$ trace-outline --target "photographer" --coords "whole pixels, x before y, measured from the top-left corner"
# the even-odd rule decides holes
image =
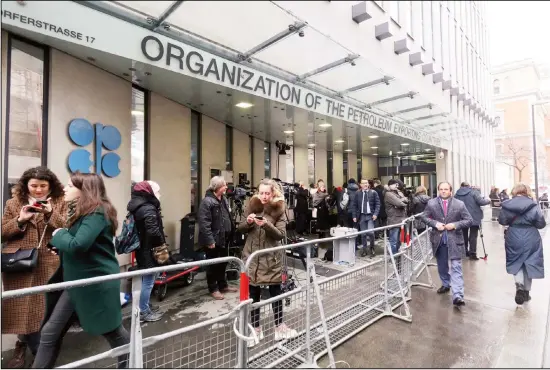
[[[294,209],[294,214],[296,222],[296,232],[301,235],[305,234],[307,227],[307,221],[309,208],[308,205],[309,192],[307,188],[305,188],[304,183],[300,180],[299,186],[296,192],[296,205]]]
[[[211,179],[209,187],[199,207],[198,224],[199,222],[199,235],[198,240],[200,248],[204,248],[207,259],[212,259],[227,256],[226,245],[231,232],[231,219],[228,202],[224,195],[227,188],[226,182],[222,176],[216,176]],[[212,297],[217,300],[223,300],[225,296],[221,293],[237,292],[238,289],[228,286],[225,270],[227,263],[219,263],[207,267],[207,283],[209,291]]]
[[[260,182],[258,189],[258,194],[251,198],[246,211],[246,220],[239,224],[238,228],[240,232],[248,234],[243,251],[243,262],[247,260],[253,252],[264,249],[272,248],[280,245],[286,234],[286,219],[285,214],[286,206],[285,201],[278,184],[274,180],[265,179]],[[281,294],[282,274],[283,265],[282,260],[284,251],[276,251],[258,256],[251,261],[249,271],[250,282],[249,291],[253,302],[259,302],[261,297],[261,285],[268,285],[271,298]],[[283,304],[281,299],[272,303],[275,325],[275,341],[297,337],[296,330],[289,328],[283,321]],[[251,313],[251,321],[256,333],[258,340],[264,339],[260,324],[260,309],[254,309]],[[248,343],[249,348],[258,343],[253,340]]]

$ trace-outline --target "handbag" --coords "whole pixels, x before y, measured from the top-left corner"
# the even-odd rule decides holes
[[[1,253],[1,269],[3,273],[11,273],[30,272],[37,266],[38,262],[39,249],[40,249],[48,227],[48,225],[46,224],[37,248],[27,249],[20,249],[13,253]]]
[[[507,233],[510,226],[511,227],[518,217],[522,216],[525,214],[537,205],[536,203],[532,204],[525,210],[525,211],[518,215],[514,216],[509,224],[504,230],[504,235],[505,237]]]
[[[152,250],[153,257],[158,264],[161,265],[165,264],[170,258],[170,255],[168,249],[167,244],[163,244],[163,245],[156,247],[155,246]]]

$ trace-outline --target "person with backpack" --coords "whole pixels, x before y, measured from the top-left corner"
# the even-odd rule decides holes
[[[135,252],[135,256],[138,268],[141,270],[160,266],[154,256],[155,249],[166,244],[165,236],[161,213],[160,202],[160,187],[155,181],[143,181],[135,184],[133,188],[130,201],[127,207],[129,213],[127,217],[127,222],[130,221],[128,218],[133,218],[135,225],[132,231],[137,234],[139,244]],[[151,274],[142,276],[142,287],[140,297],[140,321],[145,322],[153,322],[161,320],[163,313],[160,312],[160,308],[151,304],[150,299],[151,293],[153,289],[157,274]],[[131,221],[127,225],[131,225]]]

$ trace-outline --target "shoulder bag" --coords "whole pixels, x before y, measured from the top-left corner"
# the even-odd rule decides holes
[[[2,273],[11,273],[30,272],[36,267],[38,263],[38,259],[39,249],[41,248],[48,226],[46,223],[44,230],[40,239],[38,247],[30,249],[20,249],[13,253],[1,253],[1,267]]]
[[[506,236],[508,230],[516,220],[518,217],[522,216],[532,209],[537,204],[531,204],[525,211],[520,214],[513,217],[510,223],[504,230],[504,236]]]

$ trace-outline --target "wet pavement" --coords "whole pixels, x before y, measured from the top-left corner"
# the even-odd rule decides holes
[[[547,335],[550,293],[550,284],[547,279],[534,281],[531,295],[533,299],[522,307],[518,308],[514,301],[515,288],[513,277],[506,273],[502,229],[497,223],[488,222],[484,224],[485,244],[489,255],[487,261],[474,261],[464,260],[466,306],[459,311],[452,307],[450,295],[440,296],[435,293],[439,283],[436,267],[429,267],[436,289],[412,287],[412,299],[409,303],[413,319],[411,324],[389,317],[381,319],[335,349],[334,356],[336,361],[344,360],[352,367],[542,367],[543,362],[548,368],[550,349],[547,342],[545,359],[545,339]],[[166,332],[227,313],[238,304],[238,294],[227,295],[224,301],[214,301],[206,293],[204,274],[199,274],[191,286],[174,285],[169,288],[167,298],[161,302],[152,297],[153,304],[159,304],[166,313],[161,322],[142,324],[144,337]],[[75,328],[66,335],[57,365],[61,365],[107,350],[108,346],[101,337],[93,337]],[[317,261],[316,271],[320,280],[346,270],[346,266],[335,266]],[[179,363],[156,354],[153,362],[145,363],[146,367],[164,366],[169,367],[190,366],[181,362],[192,359],[179,359]],[[2,367],[10,356],[14,341],[14,337],[2,335]],[[299,262],[289,259],[291,265],[290,272],[296,276],[299,284],[306,279]],[[223,361],[217,364],[210,362],[212,366],[227,367],[234,364]],[[178,349],[155,348],[173,355]],[[546,246],[550,246],[550,233],[545,233],[544,240]],[[356,266],[369,262],[368,257],[357,260]],[[318,364],[325,368],[328,363],[325,357]],[[113,365],[112,361],[94,364],[98,366]],[[208,355],[212,357],[213,353],[202,353],[203,364]],[[478,255],[482,255],[482,245],[478,244]],[[162,347],[175,345],[170,342],[163,342]],[[425,272],[419,280],[426,281]],[[185,341],[182,334],[180,348]],[[232,342],[224,347],[232,348]],[[131,326],[126,318],[126,327]],[[128,307],[123,312],[128,315]],[[337,367],[346,367],[340,363]]]

